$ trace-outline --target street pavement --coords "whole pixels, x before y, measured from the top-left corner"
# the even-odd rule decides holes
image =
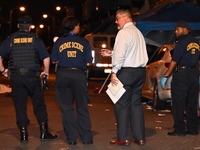
[[[72,146],[67,144],[65,135],[63,129],[62,124],[61,113],[60,109],[58,105],[55,101],[55,74],[51,73],[48,83],[49,89],[44,91],[45,93],[45,98],[49,119],[49,126],[51,134],[56,134],[60,137],[57,141],[47,142],[40,142],[39,138],[40,134],[39,130],[39,126],[33,111],[32,103],[30,97],[28,100],[28,109],[27,111],[29,118],[31,121],[28,127],[29,138],[29,142],[26,144],[21,144],[19,140],[20,138],[19,134],[19,130],[16,124],[15,113],[13,102],[9,94],[0,94],[0,150],[195,150],[200,149],[200,136],[198,135],[196,136],[188,135],[184,137],[172,137],[167,135],[167,132],[173,131],[173,119],[170,110],[157,111],[153,110],[150,106],[144,104],[145,120],[145,124],[146,144],[142,146],[137,145],[133,143],[129,146],[125,146],[111,145],[109,141],[117,138],[116,133],[116,123],[113,104],[105,92],[105,87],[101,94],[95,93],[95,88],[100,87],[104,81],[89,81],[88,88],[91,101],[88,106],[89,108],[92,124],[92,129],[94,136],[94,144],[90,145],[83,145],[80,139],[78,139],[77,144]],[[0,84],[9,85],[9,81],[1,75],[0,78]]]

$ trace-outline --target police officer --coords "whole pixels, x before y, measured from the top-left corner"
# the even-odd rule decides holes
[[[91,49],[89,42],[85,39],[77,35],[80,29],[79,22],[76,18],[72,17],[68,17],[63,20],[64,36],[60,37],[55,43],[51,55],[52,62],[58,64],[58,70],[56,74],[56,100],[60,106],[62,113],[62,119],[65,133],[67,138],[68,144],[72,145],[76,145],[78,136],[78,132],[83,143],[84,144],[93,144],[93,135],[90,129],[91,127],[91,123],[89,114],[87,106],[90,100],[87,92],[87,82],[86,78],[85,71],[87,67],[86,64],[92,62]],[[74,108],[74,101],[76,105],[76,114]]]
[[[49,74],[49,70],[50,58],[44,44],[41,39],[34,34],[29,32],[31,28],[30,27],[32,20],[29,16],[25,16],[18,18],[18,25],[19,31],[13,34],[3,42],[0,48],[0,71],[4,76],[8,77],[8,69],[5,69],[1,60],[7,56],[10,58],[8,67],[10,73],[9,77],[11,81],[12,89],[12,99],[13,99],[16,111],[16,117],[17,125],[19,126],[20,130],[21,139],[19,140],[23,143],[27,143],[28,141],[27,125],[28,125],[30,121],[27,115],[27,99],[29,95],[32,100],[33,104],[34,112],[40,125],[40,129],[41,133],[40,137],[40,141],[45,141],[54,140],[58,139],[57,135],[54,136],[48,132],[48,126],[47,121],[48,121],[46,109],[46,106],[44,102],[44,96],[43,92],[41,88],[40,76],[44,74],[48,76]],[[44,66],[44,71],[40,73],[40,60],[43,60]]]
[[[197,122],[198,124],[197,109],[197,102],[199,89],[198,80],[199,76],[198,75],[198,69],[197,67],[200,56],[199,45],[197,39],[191,35],[189,26],[186,21],[181,21],[176,24],[176,28],[175,32],[178,39],[172,58],[172,60],[169,67],[161,81],[162,88],[165,88],[165,84],[168,77],[174,69],[173,76],[171,85],[172,97],[172,112],[174,120],[174,132],[168,132],[168,136],[185,136],[186,134],[197,135],[198,133],[198,129]],[[184,111],[186,111],[186,126],[184,120]]]

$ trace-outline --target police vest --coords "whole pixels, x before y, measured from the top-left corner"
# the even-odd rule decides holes
[[[12,35],[11,36],[11,41],[10,45],[11,49],[9,65],[9,69],[15,69],[24,68],[28,69],[33,68],[39,68],[40,66],[39,57],[35,49],[35,43],[36,35],[32,33],[28,32],[17,32]]]

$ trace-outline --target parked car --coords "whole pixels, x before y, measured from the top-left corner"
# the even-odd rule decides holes
[[[114,45],[115,39],[115,35],[113,34],[89,34],[84,37],[84,38],[88,40],[91,46],[92,50],[93,61],[90,67],[89,68],[90,74],[89,72],[89,77],[90,79],[95,77],[100,78],[104,78],[108,76],[108,72],[109,74],[111,71],[112,66],[111,61],[111,57],[102,57],[100,53],[101,49],[105,48],[108,49],[112,50]]]
[[[170,44],[168,45],[164,45],[156,50],[152,55],[149,60],[146,67],[146,76],[145,83],[142,90],[142,96],[146,98],[151,100],[153,108],[158,110],[165,109],[167,102],[170,102],[171,100],[171,82],[172,76],[169,76],[169,77],[166,84],[166,88],[162,88],[161,85],[161,80],[164,75],[164,74],[169,66],[170,61],[171,62],[173,50],[175,46],[175,44]]]
[[[168,103],[171,103],[171,85],[172,75],[168,77],[168,79],[166,83],[166,88],[162,88],[161,85],[161,80],[169,66],[169,64],[171,61],[173,53],[174,47],[175,49],[175,44],[170,44],[168,45],[164,45],[154,51],[154,53],[149,54],[150,59],[149,60],[146,67],[146,77],[144,85],[142,91],[142,96],[145,98],[149,99],[151,102],[151,104],[154,109],[161,110],[165,109]],[[199,94],[198,103],[197,107],[198,111],[198,115],[200,118],[200,91]],[[199,80],[200,82],[200,77]],[[200,89],[200,84],[199,87]]]

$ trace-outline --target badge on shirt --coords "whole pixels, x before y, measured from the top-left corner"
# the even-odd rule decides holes
[[[199,45],[200,44],[194,43],[190,43],[187,47],[187,51],[191,51],[191,54],[195,54],[196,49],[197,50],[200,50]]]

